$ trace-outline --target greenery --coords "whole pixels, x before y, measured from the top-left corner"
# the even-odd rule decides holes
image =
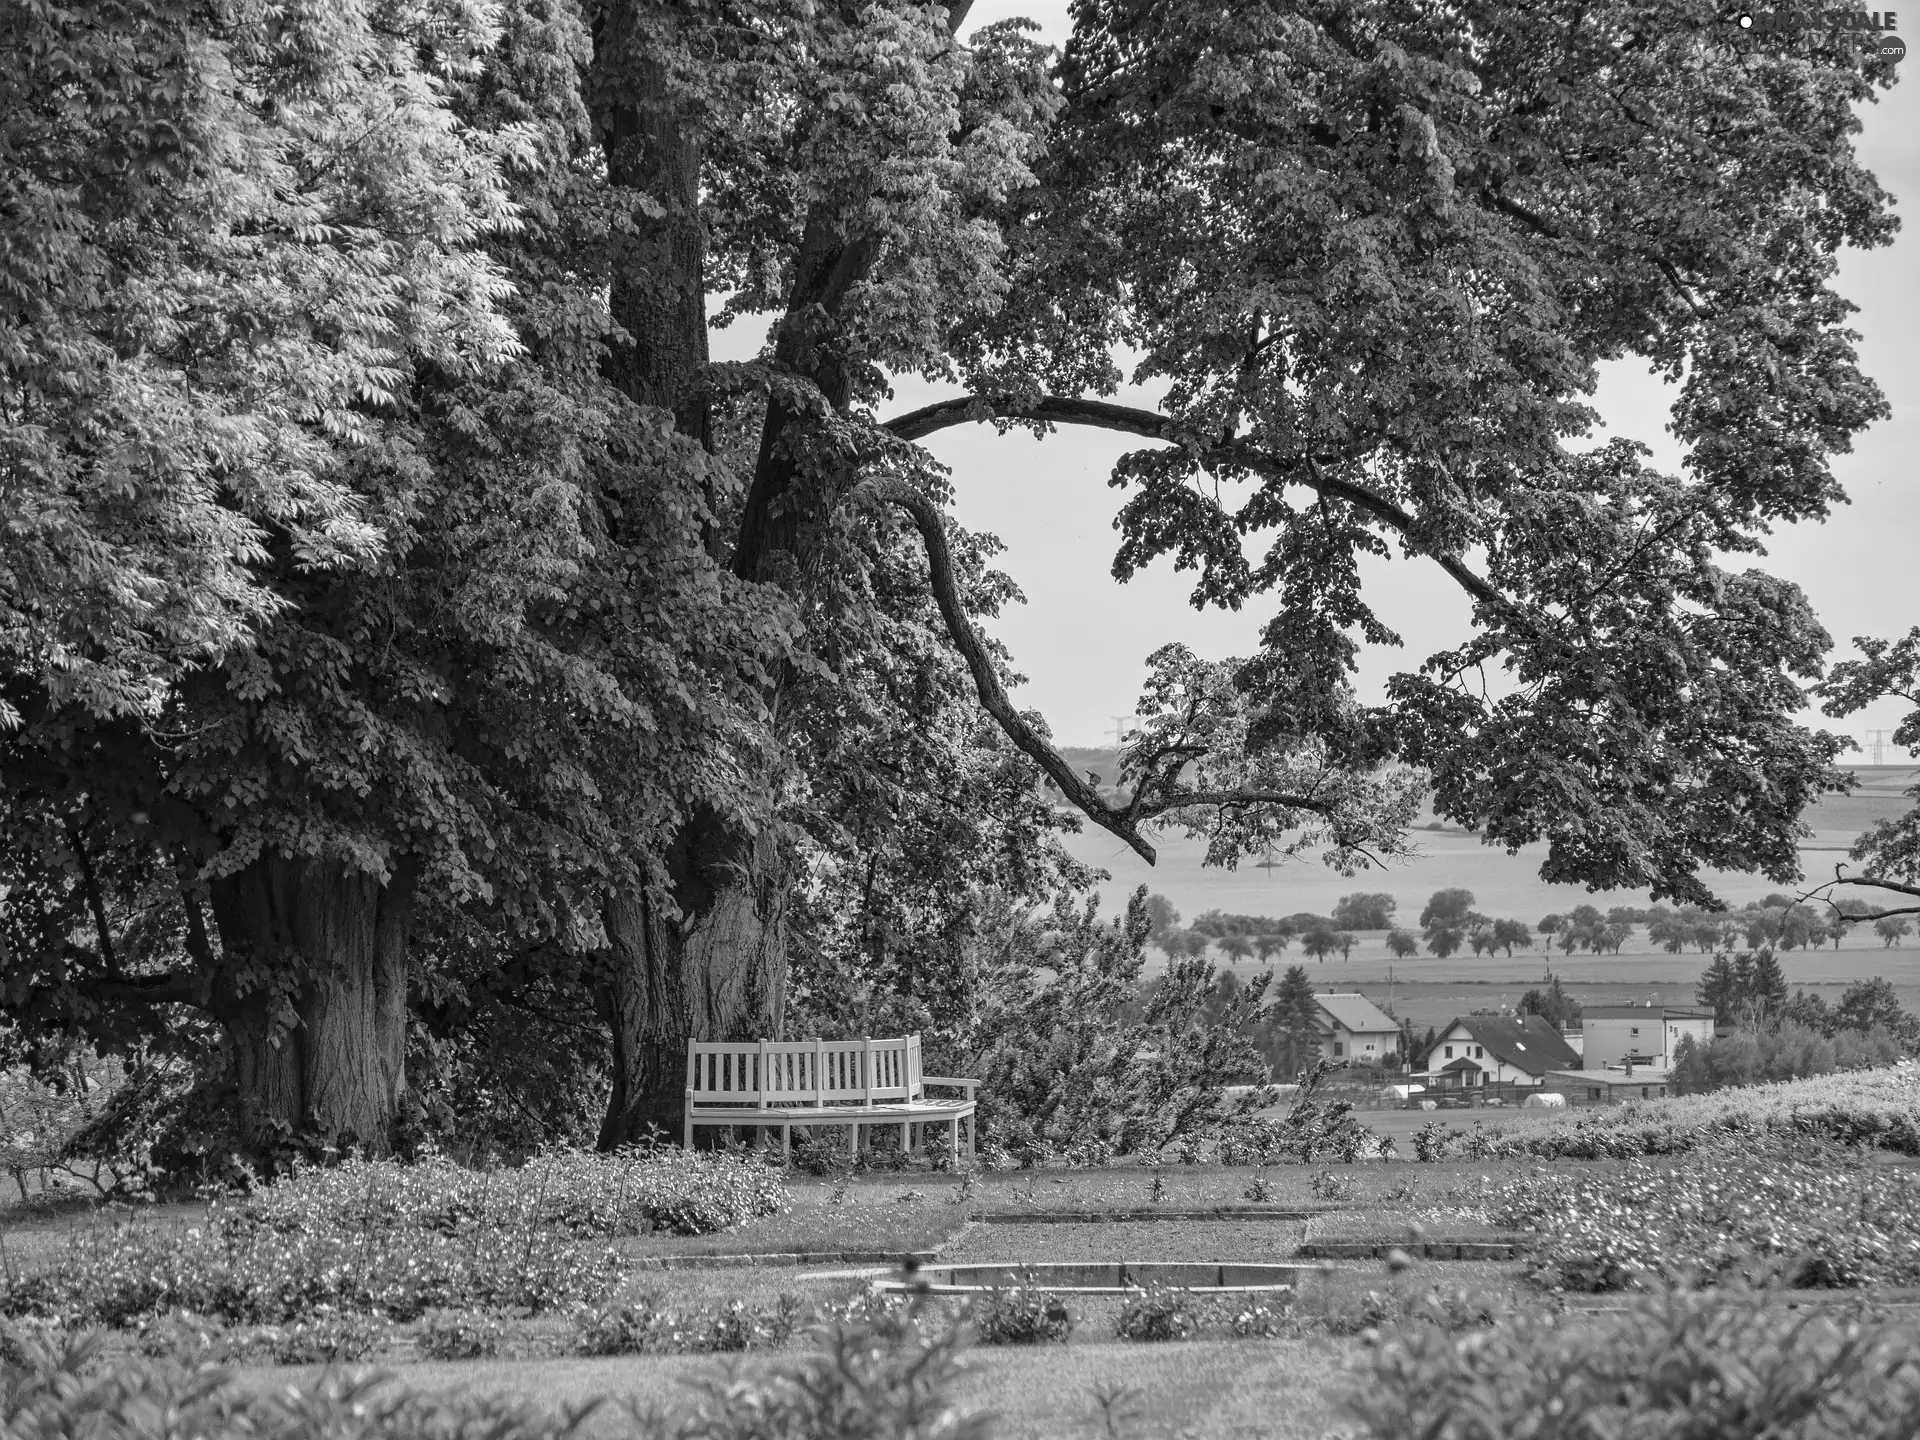
[[[75,1233],[46,1266],[7,1276],[0,1313],[48,1316],[70,1325],[124,1326],[178,1309],[243,1324],[295,1325],[320,1312],[370,1314],[405,1321],[437,1308],[549,1310],[610,1295],[624,1269],[605,1242],[663,1225],[696,1234],[781,1210],[786,1194],[778,1175],[745,1159],[670,1151],[619,1155],[558,1154],[513,1171],[476,1173],[435,1158],[413,1165],[352,1159],[329,1169],[305,1169],[241,1199],[214,1199],[200,1225],[165,1226],[135,1217]]]
[[[1533,1231],[1540,1237],[1534,1251],[1541,1281],[1570,1291],[1605,1291],[1629,1288],[1647,1277],[1710,1283],[1734,1274],[1757,1284],[1772,1280],[1792,1288],[1920,1284],[1920,1180],[1907,1170],[1876,1165],[1856,1151],[1802,1142],[1756,1146],[1748,1142],[1710,1146],[1658,1165],[1636,1160],[1623,1168],[1584,1176],[1538,1174],[1511,1182],[1497,1192],[1488,1210],[1495,1223]]]
[[[1861,1325],[1848,1318],[1773,1308],[1744,1292],[1664,1290],[1636,1299],[1622,1315],[1538,1314],[1476,1334],[1467,1345],[1437,1326],[1409,1326],[1385,1335],[1347,1390],[1346,1408],[1364,1440],[1412,1440],[1416,1437],[1481,1440],[1520,1435],[1555,1440],[1594,1440],[1603,1435],[1631,1435],[1646,1440],[1827,1440],[1899,1440],[1910,1433],[1920,1406],[1920,1350],[1910,1325]]]
[[[1023,1284],[994,1288],[970,1302],[967,1313],[972,1330],[982,1345],[1018,1345],[1065,1342],[1075,1323],[1062,1296]]]
[[[1114,1322],[1114,1334],[1123,1340],[1151,1342],[1188,1339],[1194,1336],[1204,1324],[1204,1302],[1197,1300],[1191,1291],[1155,1285],[1131,1294],[1121,1306]]]

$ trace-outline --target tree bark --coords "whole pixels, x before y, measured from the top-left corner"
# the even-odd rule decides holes
[[[789,879],[779,845],[769,831],[749,838],[726,832],[708,817],[679,836],[669,867],[683,918],[674,922],[644,896],[618,892],[608,895],[602,914],[612,950],[600,1004],[613,1039],[613,1086],[597,1145],[604,1151],[645,1139],[651,1126],[677,1137],[683,1114],[687,1040],[781,1038],[786,970],[786,913]]]
[[[405,1085],[408,943],[414,884],[411,867],[401,866],[387,884],[338,862],[265,856],[238,874],[212,882],[212,905],[224,952],[212,996],[212,1010],[225,1025],[231,1046],[243,1139],[256,1150],[289,1133],[311,1130],[378,1155],[391,1152],[393,1126]],[[298,978],[285,993],[249,982],[255,976],[289,972]]]

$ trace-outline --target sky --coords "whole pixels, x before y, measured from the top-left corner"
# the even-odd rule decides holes
[[[1176,573],[1166,558],[1121,585],[1110,574],[1119,536],[1111,527],[1122,495],[1105,485],[1113,460],[1142,442],[1101,431],[1067,428],[1043,439],[962,425],[922,442],[952,471],[956,517],[968,529],[995,534],[1006,547],[995,563],[1017,583],[1027,599],[985,625],[1005,643],[1026,683],[1013,693],[1016,705],[1041,712],[1061,746],[1113,744],[1116,724],[1137,702],[1148,653],[1175,640],[1211,660],[1252,653],[1273,606],[1256,600],[1240,612],[1196,611],[1189,604],[1194,572]],[[1842,253],[1835,287],[1861,309],[1852,319],[1862,366],[1880,385],[1894,413],[1856,439],[1853,453],[1834,457],[1834,470],[1852,500],[1823,524],[1782,527],[1769,539],[1767,557],[1739,559],[1800,584],[1835,641],[1834,660],[1851,653],[1851,636],[1901,634],[1920,621],[1920,489],[1910,482],[1909,457],[1920,449],[1920,285],[1913,273],[1920,237],[1907,232],[1877,251]],[[1430,561],[1362,560],[1367,595],[1379,617],[1406,642],[1400,649],[1363,649],[1357,683],[1362,702],[1379,702],[1387,677],[1465,639],[1471,614],[1467,598]],[[1607,427],[1595,440],[1621,434],[1649,445],[1656,466],[1677,473],[1682,454],[1666,430],[1671,390],[1641,366],[1605,365],[1592,403]],[[1898,202],[1920,189],[1920,101],[1911,84],[1895,86],[1861,109],[1860,157]],[[1069,31],[1067,0],[975,0],[966,29],[1016,16],[1035,21],[1045,41],[1061,44]],[[1892,730],[1905,707],[1887,700],[1842,721],[1828,720],[1810,707],[1802,720],[1867,743],[1872,729]],[[955,393],[903,376],[883,419]],[[753,338],[744,327],[714,333],[715,358],[737,358]],[[1155,393],[1133,389],[1115,398],[1152,405]],[[1869,764],[1865,748],[1849,758]]]

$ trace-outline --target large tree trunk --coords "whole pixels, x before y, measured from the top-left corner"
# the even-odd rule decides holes
[[[672,921],[644,897],[615,892],[606,898],[603,916],[612,951],[601,1011],[613,1037],[613,1086],[598,1142],[603,1151],[645,1139],[650,1126],[677,1137],[683,1114],[687,1039],[780,1038],[786,969],[786,912],[789,882],[780,848],[768,831],[749,838],[722,830],[710,818],[682,833],[670,866],[682,919]]]
[[[336,862],[266,856],[236,875],[212,882],[210,895],[224,953],[211,1007],[227,1028],[238,1087],[242,1135],[251,1146],[262,1149],[285,1134],[316,1129],[340,1145],[357,1144],[370,1153],[387,1154],[405,1081],[409,922],[413,898],[412,870],[399,868],[388,885]],[[292,975],[294,981],[283,991],[256,982],[262,978]]]
[[[789,885],[788,860],[769,831],[747,836],[702,815],[681,830],[667,859],[681,919],[670,923],[639,895],[611,894],[602,910],[610,942],[609,972],[600,1007],[613,1036],[613,1088],[598,1144],[605,1149],[643,1138],[650,1123],[677,1134],[683,1110],[686,1040],[772,1038],[780,1034],[786,971],[785,918]],[[697,131],[667,88],[663,67],[647,57],[647,34],[673,22],[676,8],[656,0],[606,0],[595,23],[594,105],[612,180],[645,192],[663,213],[635,212],[636,236],[611,276],[611,309],[629,338],[609,357],[607,376],[636,402],[670,410],[680,431],[712,450],[710,407],[706,394],[705,239],[699,218],[700,147]],[[845,299],[870,271],[880,247],[872,235],[842,236],[836,215],[810,216],[776,349],[776,364],[815,382],[838,410],[848,407],[852,384],[831,340]],[[794,447],[805,419],[777,401],[769,401],[757,463],[729,558],[719,537],[707,536],[708,550],[749,581],[774,579],[774,556],[794,549],[804,518],[781,504],[798,473]],[[958,0],[948,6],[950,27],[956,31],[969,6]]]

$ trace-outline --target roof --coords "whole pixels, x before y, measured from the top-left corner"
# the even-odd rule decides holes
[[[1537,1015],[1521,1016],[1477,1016],[1457,1017],[1448,1028],[1464,1027],[1475,1042],[1486,1049],[1490,1057],[1529,1074],[1538,1075],[1550,1071],[1579,1069],[1581,1058],[1550,1022]]]
[[[1629,1006],[1583,1006],[1582,1019],[1618,1019],[1645,1018],[1661,1020],[1671,1019],[1714,1019],[1714,1012],[1708,1009],[1688,1007]]]
[[[1478,1071],[1484,1068],[1469,1058],[1462,1057],[1454,1060],[1443,1066],[1441,1073],[1472,1070]]]
[[[1314,998],[1318,1007],[1338,1025],[1352,1033],[1398,1033],[1399,1023],[1388,1016],[1361,994],[1354,992],[1315,994]]]

